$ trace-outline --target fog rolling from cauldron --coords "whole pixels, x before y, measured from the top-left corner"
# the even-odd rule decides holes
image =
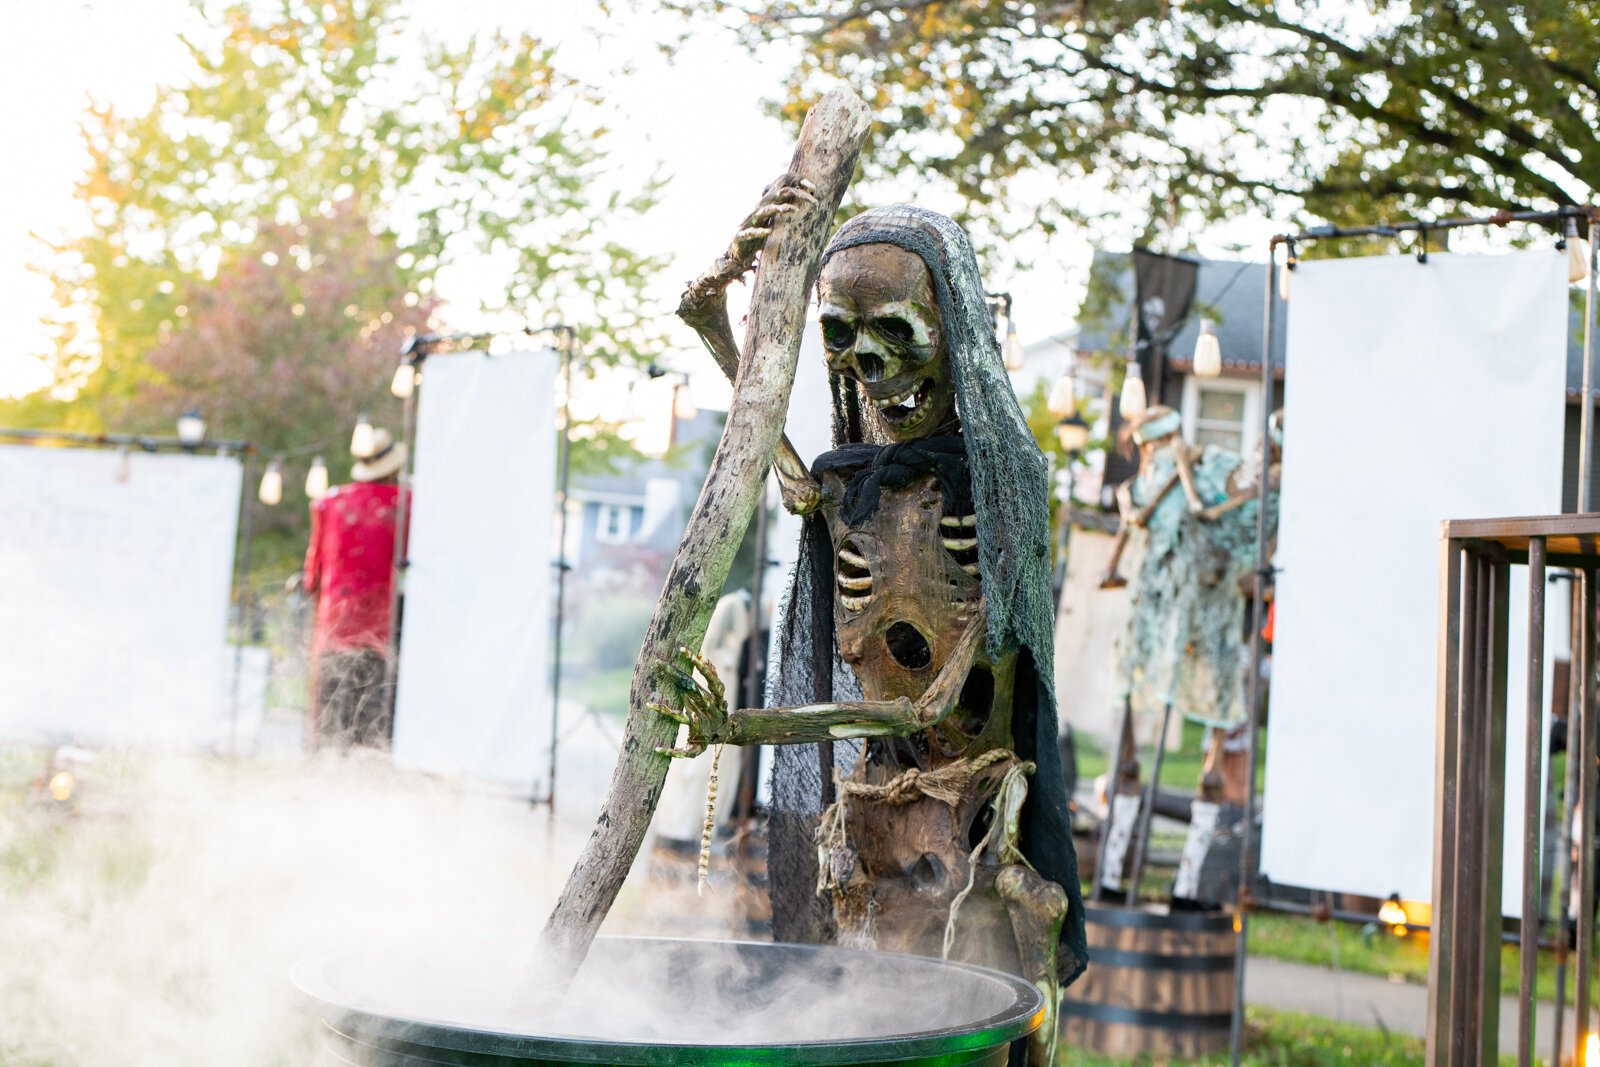
[[[538,969],[536,943],[439,944],[409,955],[387,951],[367,952],[314,963],[298,974],[311,994],[385,1018],[426,1022],[468,1030],[589,1041],[726,1046],[811,1043],[908,1037],[981,1022],[1015,1007],[1015,993],[1005,981],[981,972],[952,970],[930,959],[845,950],[782,949],[709,941],[599,939],[573,983],[548,1008],[532,1008],[514,992],[526,984],[528,960]]]

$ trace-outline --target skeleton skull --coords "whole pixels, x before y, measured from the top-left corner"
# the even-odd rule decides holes
[[[844,249],[830,258],[820,277],[820,310],[824,345],[831,371],[857,382],[864,397],[879,416],[889,439],[898,442],[922,438],[951,428],[954,418],[954,393],[937,306],[927,265],[914,253],[891,244],[875,243]]]

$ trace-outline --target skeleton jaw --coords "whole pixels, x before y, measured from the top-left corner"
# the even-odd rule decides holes
[[[907,435],[919,428],[931,409],[926,403],[935,383],[931,378],[926,378],[904,390],[881,399],[872,399],[871,401],[897,435]]]

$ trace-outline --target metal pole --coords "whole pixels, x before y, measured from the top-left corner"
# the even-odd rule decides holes
[[[559,509],[557,519],[556,605],[555,612],[551,690],[551,723],[547,802],[549,814],[553,818],[556,808],[557,759],[559,740],[559,706],[562,666],[562,639],[564,615],[565,578],[569,567],[565,555],[567,534],[571,444],[570,433],[570,399],[572,384],[571,374],[576,338],[574,329],[568,325],[554,328],[561,339],[561,371],[563,386],[561,421],[559,481]]]
[[[1520,967],[1518,1029],[1518,1067],[1532,1067],[1534,1052],[1540,883],[1543,830],[1541,823],[1542,782],[1543,660],[1545,620],[1545,539],[1530,538],[1528,561],[1529,611],[1525,718],[1523,857],[1523,889],[1520,928]]]
[[[1256,871],[1251,859],[1255,802],[1255,786],[1261,694],[1261,663],[1264,651],[1261,630],[1264,624],[1265,586],[1273,574],[1267,556],[1267,519],[1269,496],[1268,462],[1273,391],[1272,347],[1275,313],[1274,272],[1277,246],[1282,239],[1276,236],[1270,241],[1264,288],[1265,311],[1261,360],[1261,430],[1258,446],[1263,451],[1259,481],[1256,541],[1256,574],[1251,621],[1250,676],[1248,682],[1247,772],[1235,917],[1236,943],[1234,967],[1235,976],[1229,1046],[1231,1067],[1240,1067],[1242,1049],[1249,895]]]
[[[1172,714],[1172,703],[1170,699],[1165,703],[1161,728],[1156,740],[1152,764],[1151,777],[1147,785],[1134,846],[1135,850],[1130,874],[1127,900],[1129,905],[1137,907],[1139,900],[1139,892],[1148,844],[1149,831],[1154,809],[1163,762],[1166,739]]]
[[[403,401],[401,433],[406,450],[405,460],[398,477],[392,550],[388,656],[385,666],[385,695],[390,705],[390,732],[393,733],[393,716],[397,701],[397,683],[400,646],[401,608],[404,578],[408,565],[409,502],[415,460],[416,394],[421,385],[419,380]],[[406,358],[416,371],[427,353],[414,339],[412,351]]]
[[[1593,442],[1592,427],[1594,402],[1592,390],[1593,355],[1593,325],[1595,316],[1597,251],[1594,218],[1590,215],[1587,230],[1589,258],[1585,305],[1580,422],[1579,463],[1579,480],[1577,500],[1578,513],[1590,512]]]
[[[241,695],[243,646],[246,629],[247,587],[249,576],[249,562],[253,540],[253,508],[251,502],[253,497],[254,447],[247,447],[244,454],[240,508],[240,537],[235,562],[235,603],[237,616],[230,701],[229,754],[236,758],[238,754],[238,738],[237,734]]]
[[[1579,683],[1576,667],[1579,660],[1581,595],[1578,575],[1575,571],[1568,583],[1569,641],[1569,662],[1572,668],[1569,674],[1567,710],[1567,740],[1561,823],[1557,858],[1559,892],[1556,921],[1556,997],[1553,1015],[1552,1064],[1560,1064],[1567,985],[1568,938],[1573,932],[1569,904],[1572,899],[1572,875],[1573,807],[1577,789],[1575,776],[1580,762],[1578,757],[1581,741],[1578,727]]]

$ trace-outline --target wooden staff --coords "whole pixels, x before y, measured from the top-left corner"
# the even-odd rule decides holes
[[[776,220],[763,250],[753,286],[745,348],[725,428],[707,478],[673,562],[637,662],[630,692],[630,711],[616,768],[598,821],[546,925],[542,939],[541,978],[560,990],[580,964],[622,886],[648,828],[671,762],[656,750],[674,744],[677,725],[647,707],[671,697],[661,670],[683,647],[698,648],[738,547],[758,503],[781,436],[800,346],[808,293],[815,282],[833,220],[871,126],[867,106],[849,90],[836,90],[819,101],[806,116],[789,172],[810,182],[817,201]]]

